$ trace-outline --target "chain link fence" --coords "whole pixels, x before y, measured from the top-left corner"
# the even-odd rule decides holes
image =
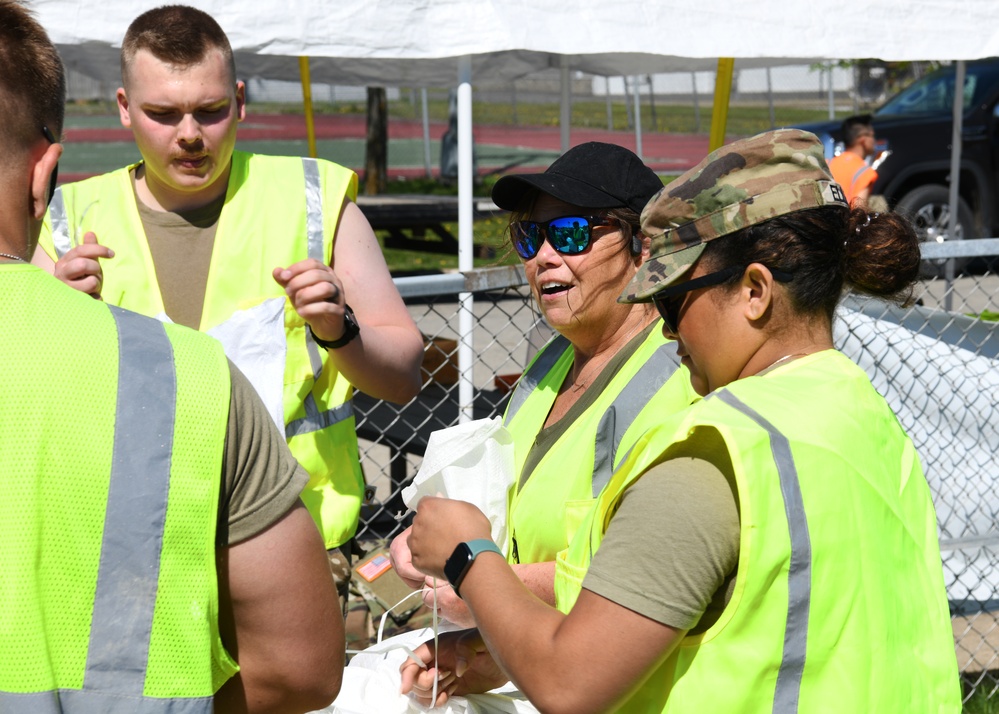
[[[908,83],[926,74],[940,63],[930,62],[887,63],[876,60],[858,60],[742,68],[737,61],[730,96],[730,105],[756,111],[740,117],[729,117],[730,133],[747,135],[773,128],[861,113],[875,108]],[[714,69],[611,77],[572,71],[569,88],[572,103],[571,122],[576,128],[634,131],[637,122],[644,132],[707,133],[710,127],[716,78]],[[556,125],[559,120],[558,100],[562,88],[559,68],[536,71],[515,81],[500,83],[473,79],[476,122],[521,125]],[[430,117],[437,120],[446,119],[448,88],[397,88],[393,116],[415,120],[421,119],[423,90],[429,102]],[[257,95],[280,101],[296,101],[301,90],[289,82],[278,92],[278,83],[267,83],[267,93]],[[342,88],[321,88],[313,90],[316,101],[347,102],[350,95]],[[552,105],[546,115],[537,105]]]
[[[913,439],[922,460],[938,512],[945,579],[952,610],[956,649],[968,700],[988,700],[999,692],[999,462],[999,324],[986,318],[999,318],[999,276],[996,263],[984,256],[999,255],[999,239],[923,244],[928,277],[917,284],[912,308],[900,309],[881,302],[847,297],[834,330],[837,346],[866,369]],[[395,280],[425,338],[424,391],[406,406],[393,405],[358,394],[355,400],[360,451],[371,500],[363,509],[358,540],[387,539],[409,525],[400,491],[417,472],[431,432],[466,419],[502,415],[510,385],[551,333],[534,307],[521,267],[513,267]],[[457,361],[462,311],[472,312],[470,340],[474,362],[462,375]],[[468,384],[462,394],[461,376]]]

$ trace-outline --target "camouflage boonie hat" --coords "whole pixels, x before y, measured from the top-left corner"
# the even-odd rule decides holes
[[[696,166],[669,184],[649,201],[641,215],[642,231],[651,238],[650,256],[623,292],[620,302],[649,302],[654,294],[680,278],[700,256],[707,242],[780,215],[830,205],[849,207],[842,189],[832,178],[824,158],[823,147],[815,135],[801,130],[784,129],[764,133],[724,146],[711,153]]]

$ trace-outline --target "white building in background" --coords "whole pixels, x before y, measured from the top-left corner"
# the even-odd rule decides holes
[[[793,65],[769,68],[737,69],[733,79],[733,96],[748,94],[802,95],[807,93],[824,94],[828,92],[830,72],[807,65]],[[648,75],[640,75],[638,85],[640,94],[648,94],[652,90],[656,96],[682,95],[689,96],[695,92],[700,95],[710,95],[714,93],[715,73],[711,71],[698,71]],[[608,94],[615,96],[625,94],[624,77],[607,78],[593,77],[593,94],[601,96]],[[850,92],[854,86],[854,72],[852,68],[834,67],[831,72],[833,92]],[[632,82],[629,77],[628,93],[632,92]]]

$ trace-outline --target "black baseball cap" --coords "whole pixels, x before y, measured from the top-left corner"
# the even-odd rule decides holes
[[[567,203],[586,208],[609,208],[628,207],[640,215],[647,202],[664,186],[660,178],[631,151],[621,146],[599,142],[589,142],[571,148],[542,173],[509,175],[501,178],[494,184],[491,195],[495,204],[505,210],[516,210],[527,192],[537,189]]]

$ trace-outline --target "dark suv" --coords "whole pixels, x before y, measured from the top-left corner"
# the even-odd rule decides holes
[[[911,217],[921,239],[934,241],[946,238],[949,225],[949,191],[952,130],[952,98],[954,94],[955,66],[948,66],[926,75],[895,96],[873,113],[878,152],[887,148],[891,153],[878,168],[879,176],[872,193],[884,195],[890,205]],[[990,237],[999,235],[999,117],[999,58],[967,63],[963,102],[964,109],[958,215],[958,238]],[[839,121],[804,125],[800,127],[816,133],[825,145],[828,158],[843,148]]]

